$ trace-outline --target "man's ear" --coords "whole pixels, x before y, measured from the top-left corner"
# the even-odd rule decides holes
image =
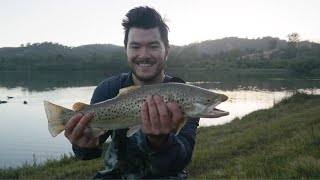
[[[126,57],[128,57],[127,54],[127,49],[128,48],[124,47],[123,52],[125,53]]]
[[[165,59],[167,60],[170,50],[170,46],[169,46],[165,48],[165,56],[166,58]]]

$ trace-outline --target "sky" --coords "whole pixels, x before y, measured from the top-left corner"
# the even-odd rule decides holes
[[[320,1],[318,0],[0,0],[0,47],[17,47],[23,44],[31,43],[52,42],[74,47],[89,44],[111,44],[123,46],[123,29],[121,25],[122,20],[127,12],[131,9],[138,6],[147,6],[155,8],[165,18],[170,29],[169,36],[170,45],[186,45],[192,43],[208,40],[220,39],[226,37],[234,37],[254,39],[269,36],[287,40],[287,34],[296,32],[300,35],[300,39],[312,41],[320,43]]]

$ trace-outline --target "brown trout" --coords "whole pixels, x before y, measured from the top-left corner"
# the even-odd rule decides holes
[[[93,117],[89,124],[87,130],[91,131],[95,136],[99,136],[109,130],[112,130],[129,128],[127,135],[129,137],[140,129],[142,121],[141,120],[141,107],[143,102],[146,101],[149,95],[160,95],[165,103],[171,102],[175,102],[179,107],[185,116],[183,121],[177,130],[177,134],[184,125],[188,118],[216,118],[227,115],[230,113],[214,108],[219,104],[229,99],[226,95],[215,93],[205,89],[191,85],[179,83],[164,83],[162,84],[140,86],[131,86],[127,88],[120,89],[119,94],[114,98],[95,104],[89,105],[82,103],[75,103],[72,110],[44,101],[44,106],[48,121],[48,129],[52,136],[55,137],[65,129],[65,125],[71,117],[78,113],[91,113]]]

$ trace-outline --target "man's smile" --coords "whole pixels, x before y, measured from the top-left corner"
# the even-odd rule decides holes
[[[149,67],[153,65],[152,63],[137,63],[138,66],[143,67]]]
[[[139,60],[135,62],[134,63],[140,67],[150,67],[155,64],[155,63],[149,60]]]

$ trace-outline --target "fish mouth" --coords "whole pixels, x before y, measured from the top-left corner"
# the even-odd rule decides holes
[[[216,118],[229,115],[229,112],[216,108],[217,105],[221,103],[221,102],[214,104],[210,106],[207,108],[206,109],[202,115],[201,117],[206,118]]]
[[[217,106],[222,102],[226,101],[228,98],[228,97],[224,95],[221,97],[221,101],[218,102],[207,107],[204,111],[204,112],[201,117],[206,118],[216,118],[229,115],[229,112],[216,108],[216,106]]]
[[[210,110],[210,114],[214,114],[213,118],[216,118],[229,115],[229,112],[215,108],[211,111]]]

